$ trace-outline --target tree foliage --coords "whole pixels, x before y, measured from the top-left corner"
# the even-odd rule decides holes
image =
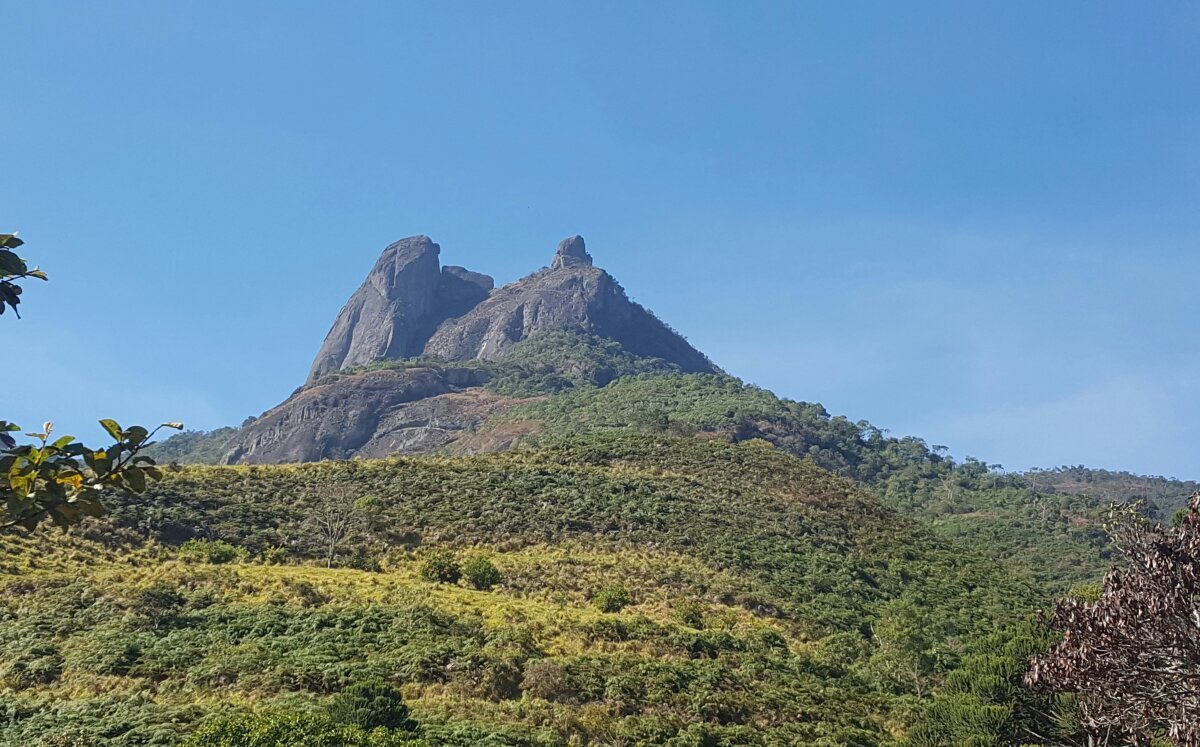
[[[375,680],[353,684],[336,695],[329,709],[329,715],[334,722],[345,725],[356,726],[368,731],[378,728],[412,731],[417,727],[416,722],[409,718],[409,709],[398,690],[385,682]]]
[[[29,278],[47,280],[46,274],[37,267],[30,268],[26,260],[15,253],[15,249],[23,245],[23,241],[14,234],[0,234],[0,315],[10,308],[15,315],[20,316],[17,306],[20,304],[23,287],[16,282]]]
[[[17,526],[32,529],[47,519],[62,527],[79,523],[85,516],[98,517],[105,514],[103,498],[107,492],[142,493],[149,482],[161,479],[162,474],[152,458],[140,453],[159,430],[165,427],[179,429],[179,423],[166,423],[151,431],[139,426],[124,429],[114,420],[101,420],[101,424],[116,441],[110,447],[95,450],[67,435],[52,440],[53,423],[46,422],[40,432],[26,433],[36,442],[19,445],[10,434],[21,429],[13,423],[0,422],[0,530]]]
[[[0,531],[19,526],[31,530],[46,519],[61,527],[77,524],[85,518],[103,516],[105,508],[102,498],[106,492],[116,491],[134,495],[145,490],[148,482],[162,477],[153,459],[142,453],[161,428],[182,429],[181,423],[164,423],[152,431],[140,426],[122,427],[115,420],[105,419],[99,423],[116,442],[105,449],[94,449],[76,441],[72,435],[52,439],[53,423],[45,422],[40,431],[24,434],[35,443],[18,444],[12,434],[22,430],[18,425],[0,419]],[[8,307],[16,314],[22,288],[14,282],[26,278],[47,279],[46,273],[36,268],[30,269],[26,261],[11,251],[24,243],[14,235],[0,233],[0,314]]]
[[[1127,566],[1106,575],[1100,595],[1093,600],[1069,597],[1058,602],[1047,620],[1050,627],[1061,633],[1062,639],[1051,651],[1033,660],[1026,680],[1032,685],[1052,690],[1078,693],[1082,726],[1096,738],[1119,733],[1136,745],[1147,745],[1157,733],[1164,733],[1180,747],[1200,746],[1200,492],[1191,497],[1188,513],[1177,526],[1150,525],[1133,510],[1114,510],[1113,538],[1127,560]]]

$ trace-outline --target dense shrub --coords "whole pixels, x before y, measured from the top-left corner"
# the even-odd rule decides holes
[[[419,572],[422,579],[436,583],[456,583],[461,577],[462,571],[453,551],[445,549],[432,551],[423,562]]]
[[[381,728],[369,731],[357,726],[338,724],[323,714],[280,712],[233,716],[220,718],[203,725],[190,737],[182,743],[182,747],[417,747],[426,744],[405,732],[394,732]]]
[[[592,600],[594,605],[603,612],[610,613],[618,612],[633,603],[632,597],[629,591],[624,585],[615,584],[603,588],[594,595]]]
[[[501,582],[501,576],[499,571],[490,559],[481,555],[474,555],[463,564],[462,570],[464,575],[473,588],[480,590],[488,590]]]
[[[188,600],[175,586],[162,582],[158,582],[138,593],[134,601],[134,612],[154,629],[171,621],[181,612]]]
[[[353,685],[339,693],[334,699],[329,709],[330,718],[336,723],[357,726],[369,731],[378,727],[390,730],[401,729],[408,731],[416,730],[416,722],[409,718],[409,709],[404,702],[401,693],[390,685],[380,681],[371,681]]]

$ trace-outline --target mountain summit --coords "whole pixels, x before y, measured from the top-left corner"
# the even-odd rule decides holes
[[[709,359],[642,306],[630,300],[616,279],[594,264],[582,237],[577,235],[561,240],[549,266],[497,289],[491,277],[456,266],[441,266],[439,245],[426,236],[408,237],[386,247],[365,279],[338,314],[311,367],[306,384],[283,403],[249,423],[232,438],[221,460],[227,463],[299,462],[333,458],[426,452],[459,443],[490,418],[535,395],[583,383],[602,386],[622,374],[651,371],[721,373]]]
[[[630,301],[615,278],[594,265],[581,235],[562,239],[549,267],[496,290],[492,277],[454,266],[439,266],[440,247],[424,235],[403,239],[386,247],[365,280],[339,313],[312,365],[307,383],[312,384],[325,374],[382,360],[429,356],[449,361],[494,360],[514,344],[541,332],[556,330],[578,330],[616,341],[637,356],[662,358],[688,372],[715,372],[712,362],[637,303]]]

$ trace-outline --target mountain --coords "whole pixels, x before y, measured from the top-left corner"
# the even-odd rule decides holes
[[[869,423],[830,415],[821,405],[787,400],[724,374],[682,338],[628,298],[613,277],[596,266],[579,236],[561,241],[549,267],[498,289],[489,277],[458,267],[441,267],[438,244],[421,235],[387,246],[365,281],[339,313],[314,362],[308,383],[279,405],[236,429],[183,434],[155,447],[162,461],[244,464],[288,463],[434,453],[475,454],[593,435],[670,435],[741,442],[757,438],[867,486],[883,501],[927,523],[939,534],[983,546],[1012,573],[1058,591],[1101,575],[1111,562],[1101,516],[1105,504],[1093,495],[1054,493],[1028,476],[1001,475],[976,459],[957,462],[915,437],[892,437]]]
[[[1021,731],[1015,700],[1050,714],[1053,699],[1019,689],[1025,660],[1047,643],[1026,621],[1055,594],[1096,579],[1112,565],[1097,486],[1147,491],[1165,507],[1181,484],[1096,472],[1005,474],[978,459],[952,460],[942,449],[773,394],[729,376],[623,292],[575,236],[561,242],[550,266],[499,289],[488,276],[440,264],[440,247],[424,236],[391,244],[336,318],[303,386],[283,403],[237,428],[180,435],[153,448],[162,461],[224,461],[223,466],[167,466],[164,479],[74,533],[0,535],[0,745],[51,744],[148,745],[243,744],[186,741],[223,714],[294,725],[292,734],[268,744],[299,744],[303,721],[353,684],[380,679],[401,690],[422,730],[412,739],[378,733],[370,745],[567,747],[578,744],[930,747],[1011,743]],[[491,569],[485,583],[466,568]]]
[[[635,355],[665,359],[687,372],[716,372],[712,362],[637,303],[630,301],[615,278],[594,265],[580,235],[561,241],[550,266],[497,290],[491,277],[453,266],[439,267],[440,247],[423,235],[400,240],[386,248],[363,283],[339,313],[309,372],[308,384],[315,383],[325,374],[383,360],[427,356],[446,361],[496,360],[513,345],[544,331],[575,329],[616,341]]]
[[[553,374],[563,381],[584,376],[597,385],[610,381],[611,359],[639,362],[639,369],[719,374],[715,364],[647,310],[630,299],[614,277],[594,265],[580,235],[561,241],[549,267],[497,289],[491,277],[457,266],[440,266],[440,246],[423,235],[397,241],[384,249],[374,267],[337,316],[314,361],[304,387],[223,442],[222,463],[277,463],[432,451],[449,446],[493,416],[523,401],[482,387],[522,365],[522,344],[556,335],[586,339],[585,345],[599,349],[610,344],[612,352],[565,359],[523,372],[532,376]]]

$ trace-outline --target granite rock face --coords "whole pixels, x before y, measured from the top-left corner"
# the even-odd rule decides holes
[[[477,426],[493,415],[522,402],[518,399],[493,394],[482,388],[485,381],[478,370],[417,368],[382,370],[338,378],[302,389],[246,427],[232,442],[221,463],[244,464],[302,462],[348,458],[352,456],[379,457],[397,453],[406,454],[433,451],[455,441],[462,432]]]
[[[340,311],[311,367],[307,382],[312,383],[325,373],[382,359],[409,357],[419,354],[424,344],[422,333],[434,308],[441,275],[438,256],[441,249],[426,236],[415,236],[397,241],[385,249],[363,283]]]
[[[496,290],[491,277],[456,266],[439,267],[439,246],[423,235],[404,239],[387,247],[364,282],[341,310],[311,368],[307,383],[311,384],[327,373],[380,360],[430,355],[447,360],[496,359],[511,345],[545,330],[578,329],[616,340],[636,355],[664,358],[690,372],[712,372],[717,370],[710,361],[636,302],[629,301],[620,285],[604,270],[594,267],[583,238],[577,235],[561,240],[549,267]]]
[[[431,451],[449,447],[490,417],[522,401],[483,390],[487,373],[467,367],[393,368],[335,377],[329,374],[378,360],[431,356],[448,362],[498,359],[514,344],[542,332],[568,330],[586,332],[618,342],[633,355],[663,359],[686,372],[719,372],[712,362],[642,306],[630,300],[615,279],[594,264],[580,235],[561,241],[549,267],[497,289],[491,277],[456,266],[439,266],[440,247],[423,235],[397,241],[385,249],[364,282],[339,313],[312,366],[306,385],[281,404],[246,426],[231,443],[223,463],[279,463]]]
[[[571,266],[589,266],[593,264],[592,258],[586,250],[583,236],[576,235],[560,241],[551,266],[554,269]]]
[[[611,275],[579,256],[559,252],[552,267],[494,291],[482,302],[465,314],[442,323],[425,346],[425,354],[449,360],[496,360],[511,346],[540,332],[565,329],[580,330],[617,341],[634,355],[662,358],[688,372],[717,372],[716,367],[708,359],[641,306],[628,299],[623,289]],[[582,251],[582,240],[576,245]]]

